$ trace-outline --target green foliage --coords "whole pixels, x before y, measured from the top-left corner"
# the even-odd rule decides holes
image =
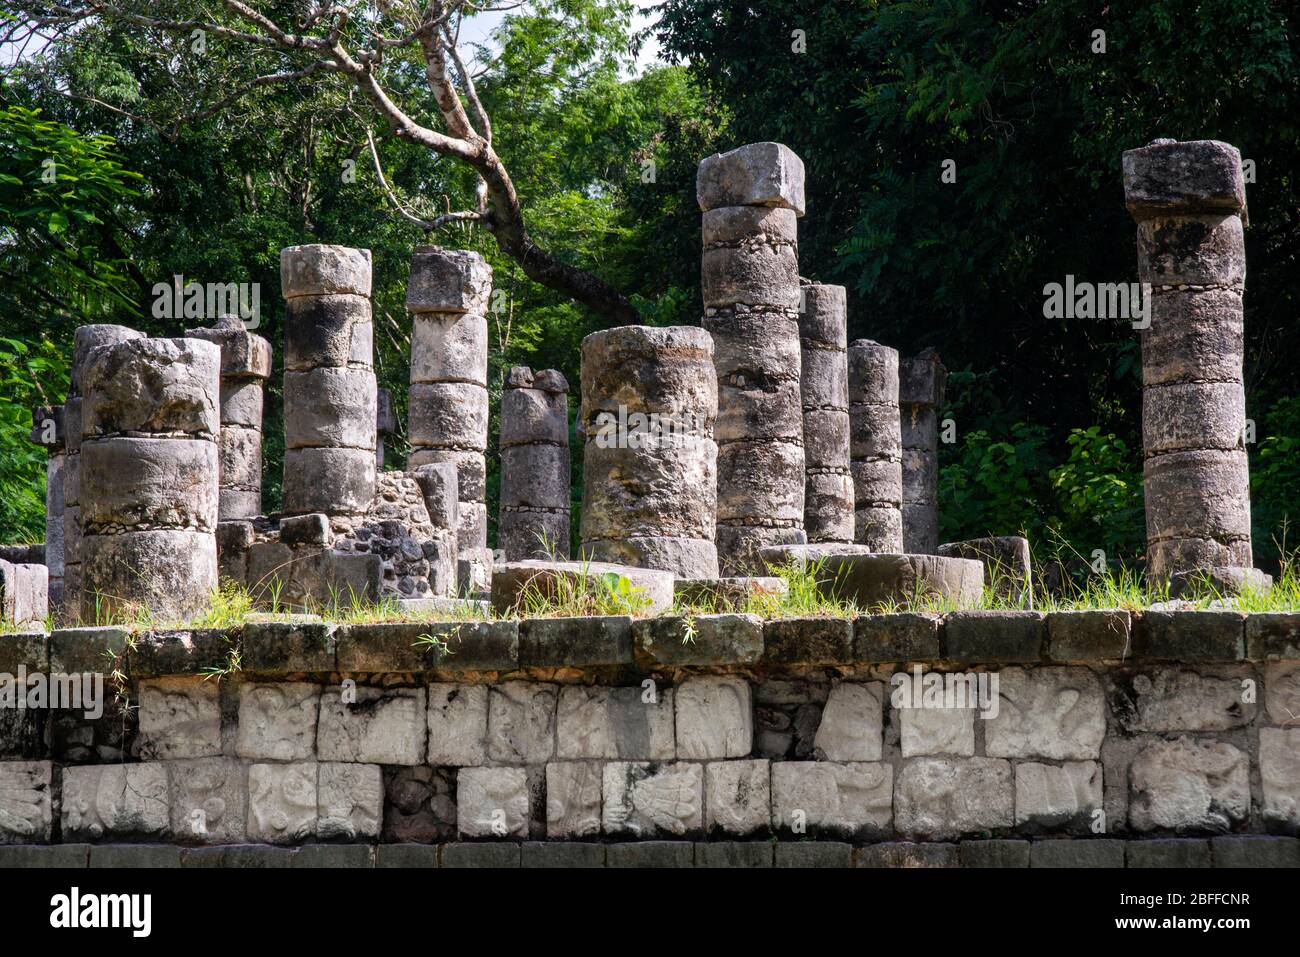
[[[17,338],[0,337],[0,542],[43,541],[45,528],[46,452],[29,440],[33,407],[62,396],[67,383],[67,357],[48,339],[39,337],[28,343]]]
[[[1049,473],[1057,510],[1054,534],[1070,543],[1076,552],[1089,555],[1097,548],[1103,549],[1108,559],[1131,563],[1141,556],[1145,547],[1142,470],[1139,450],[1130,450],[1127,444],[1112,433],[1103,434],[1098,426],[1085,429],[1072,429],[1068,438],[1069,458]]]
[[[1297,492],[1300,488],[1300,397],[1291,396],[1279,400],[1259,420],[1257,442],[1251,446],[1251,480],[1253,543],[1256,554],[1277,559],[1287,551],[1287,530],[1300,516],[1300,508],[1297,504]]]

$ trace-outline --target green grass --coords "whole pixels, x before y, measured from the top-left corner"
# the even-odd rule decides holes
[[[527,582],[518,594],[513,611],[518,617],[541,618],[597,616],[622,616],[645,617],[653,603],[652,599],[627,577],[616,573],[591,571],[587,562],[583,561],[576,572],[545,576],[536,576]]]
[[[502,615],[474,604],[453,604],[437,611],[403,611],[392,598],[373,602],[351,592],[332,592],[329,599],[292,611],[273,592],[263,589],[261,607],[246,587],[224,581],[204,613],[186,621],[161,621],[144,608],[123,608],[117,603],[96,601],[91,625],[124,627],[133,632],[170,629],[235,629],[251,621],[293,621],[305,618],[341,624],[452,622],[617,615],[648,616],[651,600],[625,576],[583,570],[527,584],[514,609]],[[784,581],[785,593],[750,593],[742,602],[713,598],[688,603],[676,602],[669,613],[691,619],[705,614],[744,613],[767,619],[803,617],[851,618],[860,614],[887,614],[906,610],[937,614],[969,609],[997,611],[1027,609],[1043,611],[1122,609],[1137,612],[1169,600],[1168,588],[1151,588],[1137,571],[1127,568],[1090,575],[1081,581],[1065,579],[1062,593],[1051,594],[1041,587],[1041,567],[1031,590],[1010,588],[1011,581],[995,572],[976,602],[959,608],[951,601],[923,594],[862,608],[821,583],[822,563],[776,567],[769,574]],[[1229,607],[1245,612],[1300,611],[1300,551],[1286,554],[1273,584],[1266,588],[1247,588],[1231,599],[1204,583],[1179,598],[1179,607],[1202,609]],[[0,635],[18,631],[11,623],[0,621]],[[48,617],[44,629],[52,630],[56,623]]]

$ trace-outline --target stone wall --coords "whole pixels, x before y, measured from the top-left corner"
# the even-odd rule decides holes
[[[1300,614],[1104,612],[915,614],[769,621],[743,615],[705,615],[687,620],[603,618],[400,625],[250,624],[237,633],[205,631],[139,634],[88,628],[0,638],[0,672],[100,670],[106,653],[125,669],[135,710],[116,743],[123,719],[7,709],[0,713],[0,779],[11,813],[0,821],[0,844],[63,844],[66,858],[150,854],[168,861],[328,858],[366,865],[382,858],[516,866],[531,854],[573,864],[657,863],[1027,864],[1296,863],[1300,789]],[[896,697],[895,674],[932,673],[997,683],[994,710],[910,707]],[[238,647],[243,671],[219,682],[202,678],[203,670],[222,666]]]

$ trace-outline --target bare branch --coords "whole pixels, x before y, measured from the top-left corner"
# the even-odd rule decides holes
[[[434,230],[451,222],[460,221],[476,221],[482,217],[476,212],[449,212],[438,216],[431,220],[425,219],[406,209],[385,177],[371,130],[367,127],[366,134],[370,152],[378,180],[393,206],[403,218],[426,230]]]
[[[490,120],[477,93],[472,74],[467,68],[458,50],[456,41],[448,28],[444,26],[444,35],[447,41],[448,49],[455,65],[476,123],[481,134],[489,145],[492,141],[492,130]]]

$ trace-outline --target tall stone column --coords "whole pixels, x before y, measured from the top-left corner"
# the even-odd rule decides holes
[[[459,492],[458,545],[462,561],[483,562],[487,544],[486,462],[489,416],[487,384],[488,336],[486,315],[491,294],[492,270],[480,254],[429,246],[414,249],[405,307],[413,316],[408,424],[413,449],[407,464],[412,470],[429,463],[450,462],[456,466]]]
[[[272,350],[268,340],[245,329],[243,322],[237,316],[222,316],[214,327],[186,330],[186,336],[212,342],[221,348],[220,419],[220,480],[219,520],[224,521],[247,519],[261,515],[263,415],[264,385],[271,373]]]
[[[697,198],[703,214],[702,287],[705,311],[703,326],[712,335],[718,388],[718,449],[717,546],[724,574],[763,574],[766,566],[757,553],[764,546],[804,543],[805,463],[800,377],[801,373],[797,220],[804,208],[804,171],[802,162],[789,148],[777,143],[755,143],[702,160],[697,175]]]
[[[513,367],[507,375],[501,402],[500,433],[501,474],[498,546],[507,561],[569,557],[570,519],[570,463],[567,382],[557,370],[543,370],[535,375],[528,367]]]
[[[902,504],[902,456],[899,399],[899,366],[897,350],[861,338],[848,346],[848,365],[851,441],[851,465],[855,496],[855,542],[869,547],[876,553],[903,553]]]
[[[711,336],[699,328],[626,326],[589,334],[581,344],[581,425],[585,439],[581,534],[583,556],[597,561],[670,571],[683,578],[718,578],[718,557],[714,542],[717,495],[717,446],[713,440],[718,397]]]
[[[938,413],[943,404],[947,372],[935,349],[926,349],[916,356],[900,361],[899,397],[902,444],[902,495],[903,549],[908,554],[934,554],[939,545],[938,522]]]
[[[65,612],[70,619],[79,615],[82,576],[81,559],[82,526],[80,509],[82,420],[82,384],[85,368],[92,351],[100,347],[130,340],[144,338],[144,334],[124,326],[109,324],[95,324],[78,327],[75,332],[70,386],[64,407],[64,428],[66,455],[63,472],[64,498],[64,569],[63,596]]]
[[[1140,280],[1150,284],[1149,327],[1142,332],[1144,481],[1147,534],[1147,577],[1160,584],[1178,574],[1225,567],[1249,567],[1252,562],[1248,465],[1244,442],[1245,406],[1242,369],[1245,262],[1243,228],[1246,203],[1240,153],[1222,142],[1160,140],[1122,154],[1126,203],[1138,226],[1137,248]]]
[[[218,453],[221,350],[213,343],[195,339],[134,339],[91,351],[83,368],[84,397],[81,413],[81,619],[89,622],[146,608],[157,621],[191,618],[207,608],[218,581],[215,533],[218,510]]]
[[[397,424],[391,390],[380,387],[377,391],[377,433],[376,466],[379,471],[383,471],[385,464],[386,443],[389,437],[397,432]]]
[[[30,441],[45,448],[47,455],[47,477],[45,523],[45,563],[48,573],[48,608],[59,612],[63,606],[65,510],[64,470],[66,459],[64,407],[60,406],[40,407],[33,410],[33,424],[30,434]]]
[[[806,482],[804,517],[805,529],[809,543],[851,543],[854,535],[854,501],[850,462],[850,438],[847,371],[846,292],[843,286],[811,284],[802,287],[803,299],[799,319],[801,339],[801,385]]]
[[[357,516],[365,513],[374,501],[376,482],[376,379],[373,370],[373,328],[371,306],[371,251],[338,246],[313,244],[287,248],[281,251],[281,283],[286,302],[284,341],[284,396],[285,448],[282,511],[288,516],[321,512],[331,516]]]

